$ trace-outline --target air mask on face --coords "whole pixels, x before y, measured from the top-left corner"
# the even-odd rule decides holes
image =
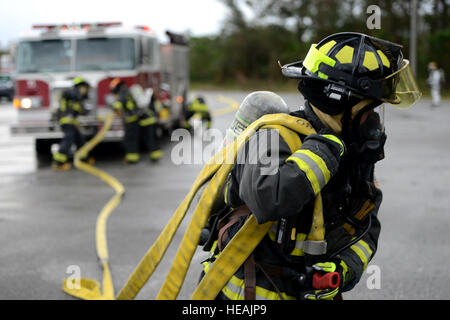
[[[352,121],[352,138],[351,148],[359,161],[367,163],[374,163],[383,159],[384,159],[384,146],[386,139],[384,124],[384,106],[379,106],[375,108],[370,105],[361,110]]]

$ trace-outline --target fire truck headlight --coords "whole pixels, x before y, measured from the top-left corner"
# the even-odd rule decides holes
[[[13,104],[16,109],[20,108],[20,99],[18,98],[14,98],[13,103]]]
[[[29,98],[23,98],[21,101],[21,107],[25,109],[28,109],[32,107],[32,100]]]

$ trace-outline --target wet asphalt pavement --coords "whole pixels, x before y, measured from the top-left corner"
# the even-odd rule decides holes
[[[386,146],[386,159],[379,163],[376,173],[385,197],[379,215],[382,227],[378,251],[371,264],[380,268],[381,289],[369,289],[367,285],[370,276],[367,272],[353,291],[344,294],[344,299],[450,299],[450,276],[446,268],[450,260],[450,209],[450,198],[447,193],[450,188],[450,102],[445,102],[440,109],[431,110],[429,100],[423,100],[407,112],[386,107],[386,123],[388,138]],[[82,277],[101,279],[101,270],[96,257],[94,234],[97,214],[113,194],[113,190],[96,178],[75,169],[64,173],[52,171],[49,165],[38,165],[34,154],[33,139],[9,136],[8,126],[15,118],[15,112],[10,104],[2,103],[0,107],[0,244],[0,299],[73,299],[61,291],[62,280],[69,266],[76,265],[80,267]],[[171,153],[176,143],[167,139],[163,144],[164,158],[157,164],[147,162],[144,156],[137,166],[122,165],[120,151],[100,158],[96,165],[121,181],[127,190],[124,199],[108,220],[108,243],[112,273],[116,291],[120,289],[141,258],[156,238],[188,191],[202,164],[174,164]],[[162,283],[190,216],[188,216],[156,272],[140,293],[137,299],[153,299]],[[213,110],[222,110],[230,106],[230,99],[240,103],[247,93],[243,92],[209,92],[202,92]],[[205,254],[198,249],[179,298],[187,299],[195,286]],[[212,125],[223,133],[233,119],[233,114],[220,112]],[[302,104],[301,96],[293,94],[280,94],[293,109]]]

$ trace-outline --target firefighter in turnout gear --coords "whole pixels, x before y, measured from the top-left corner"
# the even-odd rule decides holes
[[[206,103],[204,98],[200,96],[199,96],[191,103],[190,103],[185,112],[185,117],[184,128],[189,129],[191,128],[190,120],[194,115],[198,114],[200,117],[202,121],[206,121],[207,130],[208,129],[210,129],[212,125],[212,118],[210,112],[209,107]]]
[[[311,47],[305,59],[282,67],[283,76],[299,79],[298,89],[305,99],[305,106],[289,115],[306,120],[318,133],[306,136],[298,135],[303,145],[297,150],[291,150],[285,138],[275,129],[262,129],[252,135],[241,150],[223,188],[223,198],[216,201],[200,242],[211,255],[203,263],[203,276],[207,273],[233,237],[238,232],[250,215],[254,215],[258,223],[274,222],[262,240],[219,293],[216,299],[287,299],[338,299],[341,293],[352,289],[358,282],[377,249],[380,225],[377,215],[382,199],[382,193],[377,184],[374,173],[375,163],[384,158],[383,148],[386,138],[383,122],[382,103],[388,103],[401,108],[407,108],[420,98],[421,94],[409,67],[409,62],[403,58],[401,45],[357,33],[346,32],[331,35]],[[306,242],[313,222],[314,199],[321,194],[325,235],[323,242]],[[334,281],[315,281],[315,277]],[[267,157],[273,158],[268,165]]]
[[[84,115],[88,113],[84,106],[84,100],[88,98],[89,85],[82,77],[76,77],[73,81],[73,88],[63,92],[56,115],[59,123],[64,134],[64,136],[60,143],[58,152],[53,154],[53,160],[52,168],[59,171],[65,171],[70,170],[71,165],[68,161],[72,145],[75,144],[78,150],[86,142],[78,127],[79,124],[77,119],[78,115]],[[95,159],[86,156],[83,160],[93,163]]]
[[[125,82],[118,78],[114,78],[110,83],[110,88],[111,92],[114,96],[115,100],[112,106],[118,116],[122,117],[125,133],[124,139],[125,153],[124,163],[129,164],[134,164],[138,162],[140,157],[139,153],[140,141],[144,143],[145,148],[149,153],[150,160],[155,161],[159,160],[162,156],[162,152],[159,147],[156,134],[156,127],[157,119],[152,104],[146,109],[139,109]]]

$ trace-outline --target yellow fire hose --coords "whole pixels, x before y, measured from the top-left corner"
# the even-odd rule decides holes
[[[115,190],[115,194],[102,209],[96,221],[96,245],[97,255],[100,261],[103,271],[102,292],[100,289],[100,285],[96,280],[82,278],[80,282],[80,288],[75,287],[73,283],[68,283],[68,279],[63,279],[63,291],[78,298],[91,300],[108,299],[114,299],[114,288],[108,262],[108,254],[106,224],[108,217],[114,209],[121,201],[124,191],[123,185],[117,180],[105,172],[82,161],[90,151],[102,141],[107,131],[110,129],[114,116],[112,111],[105,119],[102,129],[89,141],[74,154],[74,163],[75,167],[99,178],[105,182]]]
[[[221,186],[232,168],[239,150],[254,132],[262,128],[277,128],[293,152],[300,147],[301,142],[295,132],[308,135],[316,132],[307,121],[284,114],[275,114],[262,117],[251,125],[240,135],[238,139],[216,154],[202,169],[189,192],[159,236],[155,243],[151,246],[118,294],[117,299],[134,299],[140,290],[148,280],[162,259],[197,192],[203,185],[209,181],[201,196],[175,257],[171,268],[158,294],[156,299],[176,299],[183,283],[192,258],[196,250],[201,231],[208,219],[212,205],[217,196]],[[76,167],[100,178],[110,185],[116,191],[116,195],[104,207],[97,220],[96,234],[97,252],[104,271],[103,278],[103,292],[100,291],[100,286],[97,281],[89,279],[81,279],[81,288],[70,289],[66,279],[63,284],[63,291],[82,299],[114,299],[114,290],[108,264],[108,256],[106,238],[106,221],[110,213],[119,202],[123,194],[123,186],[115,179],[104,172],[82,162],[79,159],[99,143],[112,123],[112,113],[106,120],[105,124],[101,131],[78,152],[75,157],[75,163]],[[214,299],[226,283],[262,239],[270,227],[271,222],[258,225],[255,218],[251,217],[233,238],[202,280],[193,294],[191,299]],[[316,200],[312,227],[308,237],[308,241],[323,241],[323,217],[320,193]]]

